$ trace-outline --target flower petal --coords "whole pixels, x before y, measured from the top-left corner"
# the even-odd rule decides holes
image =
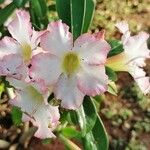
[[[33,125],[38,127],[38,129],[35,134],[36,137],[44,139],[44,138],[48,138],[55,137],[55,136],[52,132],[53,129],[57,126],[58,122],[60,116],[59,115],[58,107],[56,105],[55,107],[50,105],[49,104],[45,105],[44,100],[44,98],[42,94],[40,94],[32,84],[28,84],[18,80],[14,81],[14,80],[9,79],[9,81],[12,85],[16,87],[17,84],[18,89],[15,90],[15,94],[16,94],[15,98],[10,101],[11,104],[17,106],[21,108],[21,109],[24,113],[23,121],[25,121],[30,120],[33,124]]]
[[[78,89],[77,84],[76,77],[74,76],[69,78],[63,74],[62,74],[59,79],[54,90],[54,95],[55,93],[56,98],[62,100],[61,104],[62,106],[63,107],[67,109],[74,109],[72,110],[79,108],[79,107],[82,103],[83,102],[84,94]]]
[[[122,37],[121,38],[121,39],[123,43],[124,44],[125,44],[130,36],[130,33],[128,23],[125,21],[120,21],[122,22],[118,22],[115,26],[119,29],[121,33],[123,33]]]
[[[32,49],[36,49],[37,48],[39,43],[40,43],[40,37],[47,31],[38,31],[32,30],[33,34],[32,32],[31,41],[31,45]]]
[[[122,22],[118,22],[115,26],[120,30],[120,32],[124,34],[128,31],[129,31],[129,27],[127,22],[125,21],[120,21]]]
[[[12,38],[6,36],[6,37],[3,38],[0,42],[0,58],[1,58],[6,55],[13,54],[20,54],[21,50],[21,48],[19,44],[20,43],[18,43]]]
[[[2,60],[0,62],[0,66],[2,66],[2,72],[1,70],[0,75],[6,76],[8,77],[12,77],[18,79],[24,79],[22,80],[26,79],[26,78],[28,74],[28,69],[26,65],[25,65],[21,56],[16,54],[12,54],[4,56]]]
[[[125,51],[128,55],[130,58],[131,59],[135,59],[133,60],[140,58],[150,58],[150,51],[147,47],[147,40],[149,36],[148,34],[144,32],[141,32],[137,35],[133,36],[129,38],[127,42],[124,46]]]
[[[78,86],[81,91],[86,95],[93,96],[104,93],[107,89],[108,82],[108,78],[105,72],[105,67],[103,65],[95,66],[88,65],[84,65],[79,73],[77,74],[78,78]]]
[[[140,88],[143,93],[146,94],[150,93],[150,78],[148,77],[142,77],[140,78],[136,78],[135,80],[137,84]]]
[[[30,19],[30,16],[28,12],[23,10],[18,10],[17,12],[16,10],[16,15],[17,15],[15,19],[8,25],[8,29],[12,36],[21,44],[23,43],[30,44],[30,36],[32,35],[32,31]]]
[[[73,50],[78,52],[80,54],[81,58],[81,60],[88,63],[89,64],[96,64],[94,65],[104,64],[106,61],[107,55],[110,49],[110,46],[105,40],[96,38],[95,36],[87,33],[82,35],[75,41],[74,45]]]
[[[59,77],[61,73],[61,68],[60,68],[61,66],[58,58],[55,56],[48,53],[40,53],[38,54],[33,56],[32,60],[31,61],[30,73],[29,73],[31,78],[37,82],[44,82],[47,86],[51,85],[55,83]]]
[[[146,73],[143,69],[139,67],[135,64],[131,64],[130,62],[130,68],[129,72],[133,77],[139,87],[144,94],[150,93],[150,78],[148,77],[146,77]]]
[[[65,24],[64,24],[60,21],[56,21],[58,22],[52,22],[49,24],[47,29],[48,31],[42,35],[41,40],[41,46],[44,50],[48,51],[52,54],[59,56],[63,55],[61,54],[68,50],[71,50],[73,45],[73,40],[72,35],[69,31],[69,27]]]

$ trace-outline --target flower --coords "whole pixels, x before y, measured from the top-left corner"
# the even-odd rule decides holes
[[[23,82],[23,81],[10,78],[7,78],[11,85],[15,87],[15,93],[12,93],[11,96],[10,104],[20,107],[23,112],[23,114],[22,121],[27,122],[25,121],[30,121],[32,122],[34,126],[38,127],[38,129],[35,134],[35,136],[42,139],[55,137],[55,136],[52,132],[56,127],[58,125],[59,121],[58,121],[60,116],[59,113],[58,106],[52,106],[49,104],[47,104],[46,106],[45,101],[47,101],[48,94],[46,95],[41,94],[38,90],[38,86],[35,84],[30,82],[28,83]]]
[[[39,38],[43,33],[45,31],[42,31],[38,32],[33,30],[31,26],[29,13],[23,10],[17,10],[16,13],[16,18],[8,25],[8,29],[13,38],[7,37],[7,36],[3,38],[0,42],[0,75],[13,77],[18,79],[25,78],[25,76],[27,76],[28,65],[33,54],[33,50],[39,51],[38,45],[40,41],[39,42]]]
[[[119,54],[108,58],[107,61],[107,66],[111,68],[115,71],[126,71],[130,73],[140,88],[143,93],[146,94],[150,92],[150,78],[146,76],[146,74],[143,68],[146,64],[145,65],[145,60],[148,58],[150,58],[150,52],[148,48],[147,47],[147,40],[149,36],[148,34],[144,32],[140,32],[139,34],[134,36],[130,36],[130,33],[128,25],[125,21],[123,21],[118,23],[117,22],[116,26],[123,34],[121,39],[123,44],[124,50],[123,52]]]
[[[95,36],[87,33],[82,35],[77,39],[73,42],[72,34],[68,31],[69,29],[67,25],[62,23],[61,21],[56,21],[58,22],[53,22],[49,24],[47,30],[41,37],[41,47],[47,53],[41,53],[33,56],[31,63],[30,74],[31,78],[35,81],[41,83],[47,87],[52,86],[54,94],[56,98],[62,100],[61,104],[64,108],[71,109],[77,109],[82,103],[83,99],[85,95],[95,96],[95,95],[103,93],[107,90],[108,78],[105,72],[105,67],[104,65],[106,60],[107,54],[110,49],[109,44],[103,39],[96,38]]]

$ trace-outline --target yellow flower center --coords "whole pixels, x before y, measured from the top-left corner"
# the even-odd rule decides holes
[[[25,44],[22,45],[22,55],[25,62],[25,63],[29,62],[30,58],[31,58],[32,50],[30,45],[25,43]]]
[[[71,75],[77,71],[79,69],[80,65],[80,59],[78,55],[79,54],[77,54],[74,52],[69,52],[67,53],[66,53],[63,59],[62,66],[63,70],[67,75]]]

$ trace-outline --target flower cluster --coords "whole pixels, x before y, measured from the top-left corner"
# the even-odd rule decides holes
[[[68,109],[75,109],[79,108],[83,101],[85,95],[92,96],[98,95],[107,91],[108,82],[108,78],[105,71],[105,64],[116,71],[128,71],[134,78],[143,92],[147,94],[150,90],[150,86],[149,77],[146,77],[142,67],[145,66],[144,60],[150,57],[150,54],[146,44],[148,36],[146,33],[142,32],[135,36],[130,36],[127,23],[119,23],[117,26],[123,34],[122,38],[122,42],[124,46],[124,52],[120,54],[107,59],[107,56],[111,48],[104,38],[103,31],[96,34],[91,34],[87,33],[80,36],[74,42],[72,35],[69,31],[68,26],[61,21],[51,22],[45,31],[35,31],[31,25],[29,13],[23,10],[16,11],[16,17],[8,26],[8,30],[12,37],[4,37],[0,42],[0,76],[6,76],[6,80],[14,87],[14,93],[11,97],[10,104],[20,107],[23,112],[22,121],[31,121],[33,125],[39,127],[35,134],[36,137],[43,138],[56,137],[52,132],[59,123],[60,116],[58,106],[53,106],[48,103],[48,98],[52,92],[56,99],[61,101],[61,107]]]

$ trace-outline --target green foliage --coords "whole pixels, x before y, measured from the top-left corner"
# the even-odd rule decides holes
[[[102,122],[98,114],[95,106],[93,101],[89,98],[91,97],[85,97],[83,104],[77,112],[78,116],[78,120],[82,135],[84,147],[87,150],[91,150],[89,149],[96,150],[107,150],[108,148],[108,140],[106,132]]]
[[[75,39],[83,33],[87,32],[88,29],[90,24],[93,17],[93,13],[95,8],[95,1],[93,0],[66,0],[65,2],[62,0],[56,0],[56,8],[60,19],[64,20],[62,21],[69,25],[74,38]]]
[[[11,112],[13,123],[18,126],[19,125],[21,124],[22,120],[22,112],[20,108],[15,106],[13,107],[12,108]]]
[[[97,118],[97,114],[96,109],[90,98],[91,97],[86,96],[84,99],[83,105],[77,110],[77,113],[79,125],[81,129],[82,136],[84,137],[86,134],[87,133],[90,131],[91,131],[95,124]]]
[[[109,79],[113,81],[117,81],[117,74],[114,72],[116,71],[114,71],[110,68],[106,66],[106,74],[108,75]]]
[[[74,128],[76,127],[71,126],[73,127],[66,127],[61,130],[61,134],[68,138],[74,138],[80,140],[81,140],[81,133]]]
[[[0,83],[0,99],[1,97],[1,96],[5,89],[5,87],[4,83]]]
[[[34,27],[39,30],[40,29],[46,28],[48,23],[48,18],[47,14],[48,8],[46,2],[46,0],[31,0],[30,3],[30,11],[32,22]]]
[[[110,53],[109,51],[108,57],[110,57],[118,54],[122,52],[123,52],[123,45],[121,41],[117,40],[111,40],[107,42],[110,44],[111,48]]]
[[[0,9],[0,14],[1,18],[0,21],[0,25],[1,27],[4,23],[13,12],[14,11],[16,7],[13,2],[11,3],[4,8],[2,9]]]
[[[16,6],[17,7],[19,8],[24,6],[25,4],[28,0],[13,0],[13,2]]]
[[[117,96],[118,91],[116,86],[115,82],[110,81],[108,85],[108,90],[107,91],[113,95]]]

